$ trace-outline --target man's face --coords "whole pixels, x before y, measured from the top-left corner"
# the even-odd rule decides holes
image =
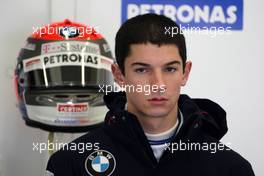
[[[125,75],[121,74],[120,69],[118,73],[113,71],[116,79],[121,86],[130,86],[126,91],[128,106],[128,110],[137,114],[150,117],[162,117],[167,116],[171,113],[175,113],[177,110],[177,104],[180,93],[181,86],[184,86],[188,78],[189,72],[191,68],[191,63],[187,61],[185,71],[183,72],[182,60],[179,53],[177,46],[170,44],[158,46],[153,44],[148,43],[146,44],[133,44],[130,48],[130,54],[125,60],[124,66],[125,68]],[[134,91],[132,90],[132,86],[134,86]]]

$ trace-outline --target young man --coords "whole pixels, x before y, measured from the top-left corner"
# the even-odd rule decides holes
[[[227,133],[226,113],[218,104],[206,99],[192,99],[185,95],[180,95],[181,87],[185,85],[188,79],[192,65],[191,61],[186,61],[186,49],[184,36],[180,32],[172,37],[165,34],[165,27],[172,27],[176,30],[180,31],[179,26],[174,22],[165,16],[152,14],[147,14],[134,17],[123,24],[117,33],[115,51],[117,64],[112,64],[112,71],[116,82],[122,87],[126,87],[126,92],[114,92],[106,95],[104,99],[109,111],[106,115],[104,125],[72,142],[76,145],[80,144],[97,143],[98,147],[81,153],[77,151],[61,150],[53,155],[48,162],[47,175],[62,176],[92,175],[101,176],[111,175],[116,176],[161,176],[165,175],[194,176],[254,176],[250,163],[233,151],[218,141]]]

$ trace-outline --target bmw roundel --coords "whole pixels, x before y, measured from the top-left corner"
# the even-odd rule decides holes
[[[108,176],[112,174],[115,168],[116,164],[115,158],[114,157],[110,152],[103,150],[97,150],[89,155],[86,160],[85,163],[85,167],[87,172],[92,176]]]

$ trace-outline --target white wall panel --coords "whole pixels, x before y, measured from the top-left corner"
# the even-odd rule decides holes
[[[183,93],[186,93],[193,97],[204,97],[209,98],[219,103],[227,112],[227,116],[229,131],[222,141],[226,143],[231,143],[231,147],[233,148],[252,163],[256,175],[264,175],[264,170],[262,164],[264,161],[264,155],[262,151],[264,147],[263,139],[264,135],[262,128],[264,121],[262,116],[264,107],[263,98],[264,100],[264,84],[263,77],[264,73],[263,48],[264,11],[262,9],[264,2],[256,0],[244,1],[244,27],[243,31],[234,31],[229,35],[219,35],[214,38],[202,35],[186,35],[188,54],[188,58],[193,61],[193,68],[188,85],[183,89]],[[114,37],[121,23],[121,0],[72,0],[68,1],[56,0],[52,1],[34,0],[20,1],[22,0],[15,0],[11,1],[2,1],[0,8],[0,18],[1,22],[0,37],[0,80],[1,82],[0,91],[0,176],[12,176],[16,175],[25,176],[42,175],[46,166],[47,154],[42,154],[32,151],[32,142],[45,142],[47,137],[47,133],[37,129],[30,128],[25,126],[15,105],[15,98],[12,79],[13,70],[18,52],[27,36],[33,31],[32,26],[41,26],[50,22],[50,20],[55,21],[62,20],[66,18],[74,19],[78,22],[86,24],[93,27],[97,26],[103,35],[109,43],[112,50],[114,49]]]

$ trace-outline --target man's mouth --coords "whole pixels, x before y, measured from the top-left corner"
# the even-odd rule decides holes
[[[168,99],[164,97],[155,97],[148,99],[149,102],[153,104],[162,104],[166,102],[167,100],[168,102]]]
[[[169,99],[162,97],[161,97],[155,97],[147,100],[152,101],[165,101]]]

